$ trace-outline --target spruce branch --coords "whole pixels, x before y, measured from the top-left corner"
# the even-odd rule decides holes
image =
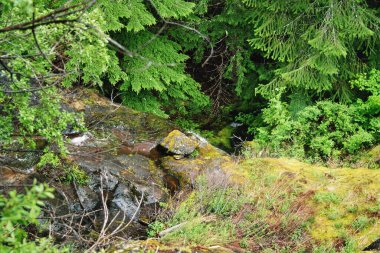
[[[164,18],[160,13],[153,0],[147,0],[154,9],[157,14],[164,24],[175,25],[173,26],[178,26],[191,31],[197,34],[204,40],[209,44],[210,48],[210,53],[204,62],[203,61],[202,67],[204,67],[209,61],[213,56],[214,52],[214,48],[213,44],[208,36],[204,34],[195,28],[188,26],[188,25],[172,21],[170,21]]]

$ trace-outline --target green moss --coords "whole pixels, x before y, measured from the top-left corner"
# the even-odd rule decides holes
[[[179,240],[186,245],[201,245],[205,246],[220,245],[225,245],[233,241],[235,232],[234,226],[231,220],[226,220],[209,223],[202,221],[202,219],[193,219],[184,226],[176,231],[165,236],[162,240],[165,242],[174,242]]]
[[[352,224],[352,228],[357,231],[361,231],[368,227],[373,223],[373,219],[369,218],[366,216],[360,216],[354,220]]]
[[[189,156],[190,158],[194,158],[198,157],[200,153],[198,148],[194,150]]]
[[[233,150],[233,145],[232,147],[231,139],[233,136],[234,127],[228,126],[218,132],[216,135],[209,139],[209,140],[211,144],[221,148],[229,151],[232,150]]]
[[[75,183],[79,185],[84,185],[88,182],[89,178],[89,177],[86,173],[86,172],[81,169],[76,165],[74,165],[64,169],[64,176],[61,178],[65,181],[69,183]]]
[[[160,144],[160,145],[164,147],[170,152],[175,153],[176,150],[178,146],[184,146],[197,147],[198,145],[195,141],[189,138],[184,134],[181,132],[177,130],[173,130],[164,138]]]
[[[357,252],[377,239],[380,229],[377,220],[380,210],[380,174],[377,170],[363,169],[334,169],[303,163],[293,159],[256,158],[245,160],[237,163],[230,160],[223,164],[222,169],[228,173],[231,184],[216,188],[206,183],[216,179],[204,177],[199,179],[198,183],[187,199],[174,209],[174,215],[168,220],[160,221],[168,228],[185,222],[183,227],[165,236],[162,241],[169,244],[177,244],[180,240],[183,245],[225,245],[233,242],[252,251],[251,245],[267,245],[267,252],[295,252],[301,244],[303,249],[313,252]],[[205,161],[207,156],[221,158],[220,153],[207,146],[199,148],[200,154],[197,159],[180,161],[184,163]],[[337,242],[341,242],[342,248],[336,251]],[[281,245],[274,243],[280,236],[282,241]]]
[[[377,217],[379,208],[380,192],[380,174],[378,171],[369,169],[351,169],[347,168],[337,169],[331,169],[320,166],[307,164],[291,159],[284,159],[261,158],[244,161],[241,167],[257,175],[261,173],[268,173],[280,179],[282,175],[286,175],[290,173],[295,176],[289,179],[299,186],[304,195],[308,192],[312,193],[308,199],[304,200],[304,207],[312,209],[314,222],[309,227],[309,233],[316,240],[325,244],[332,243],[344,234],[350,237],[355,243],[357,249],[363,248],[375,240],[380,232],[380,226],[372,220],[369,222],[364,217],[370,214]],[[353,228],[353,226],[361,229],[358,230]]]

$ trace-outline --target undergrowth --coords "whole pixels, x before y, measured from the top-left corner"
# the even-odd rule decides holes
[[[68,248],[60,248],[54,245],[51,239],[40,235],[37,233],[32,233],[27,230],[34,230],[39,231],[39,223],[38,218],[41,212],[41,208],[45,204],[41,201],[45,199],[53,198],[53,189],[44,184],[37,184],[35,180],[32,187],[22,194],[15,191],[11,191],[6,195],[0,195],[0,252],[11,252],[18,253],[28,252],[32,253],[36,252],[49,252],[53,253],[64,252],[68,252]]]
[[[162,242],[183,246],[192,245],[202,245],[207,246],[220,245],[230,247],[238,247],[250,252],[354,252],[347,249],[349,238],[345,239],[344,244],[336,246],[332,241],[330,246],[322,246],[310,237],[308,230],[313,223],[313,210],[304,204],[314,197],[314,192],[302,192],[300,185],[291,179],[292,175],[278,176],[268,173],[252,165],[245,180],[246,183],[236,182],[226,174],[207,174],[199,177],[194,190],[189,195],[186,200],[178,204],[168,205],[166,211],[172,215],[165,216],[165,214],[150,226],[150,235],[155,238],[160,234]],[[335,199],[330,196],[318,196],[313,198],[323,201],[331,201]],[[356,226],[363,226],[362,221]]]

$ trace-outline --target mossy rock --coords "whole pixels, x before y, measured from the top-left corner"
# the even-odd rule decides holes
[[[123,143],[133,144],[148,141],[156,141],[161,139],[167,135],[174,127],[169,121],[147,113],[139,112],[127,107],[113,103],[108,99],[99,95],[97,91],[86,89],[81,89],[64,96],[64,102],[67,107],[74,111],[83,113],[86,125],[96,137],[103,138],[108,137],[114,143],[116,139],[118,144]]]
[[[197,147],[198,147],[198,143],[185,135],[185,134],[177,130],[174,130],[167,135],[160,143],[160,145],[166,149],[169,153],[180,155],[189,155],[194,152]]]
[[[231,158],[227,153],[207,143],[200,143],[196,150],[197,150],[197,156],[192,157],[192,156],[181,158],[183,159],[178,159],[177,156],[166,156],[160,159],[161,165],[165,171],[174,176],[179,180],[181,187],[188,185],[193,185],[196,179],[200,174],[207,173],[212,173],[216,171],[224,172],[225,171],[233,171],[236,165]],[[195,139],[192,141],[196,141]]]

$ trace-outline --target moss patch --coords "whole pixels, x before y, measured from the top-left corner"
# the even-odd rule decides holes
[[[306,164],[292,159],[278,159],[264,158],[262,159],[248,160],[243,162],[241,168],[245,170],[259,169],[278,177],[286,173],[292,173],[293,177],[291,180],[300,187],[301,191],[315,193],[303,203],[312,209],[314,213],[313,217],[314,221],[310,226],[308,230],[311,235],[315,240],[326,243],[332,243],[344,237],[350,237],[354,242],[358,250],[363,248],[371,243],[379,237],[380,233],[380,208],[380,173],[378,170],[362,169],[351,169],[347,168],[335,169]]]
[[[232,142],[231,144],[231,139],[233,135],[234,128],[230,126],[227,126],[221,130],[213,137],[209,139],[210,143],[216,146],[228,151],[232,151],[233,149]]]

